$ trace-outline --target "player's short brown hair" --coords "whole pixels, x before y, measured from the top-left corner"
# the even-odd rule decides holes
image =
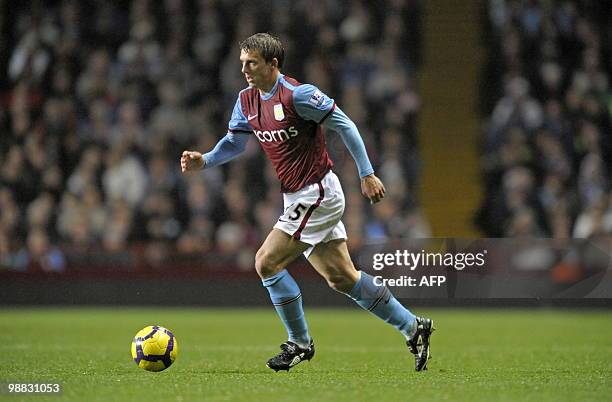
[[[282,67],[284,59],[284,49],[282,43],[279,38],[269,33],[256,33],[239,43],[240,49],[244,51],[249,52],[258,50],[266,63],[271,63],[274,57],[278,60],[278,68]]]

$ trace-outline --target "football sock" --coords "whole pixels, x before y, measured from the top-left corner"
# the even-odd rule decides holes
[[[360,272],[361,277],[348,295],[361,307],[377,316],[397,329],[408,339],[413,335],[416,329],[416,317],[410,311],[400,304],[398,300],[394,297],[386,286],[376,286],[372,276],[364,272]]]
[[[288,340],[297,344],[303,348],[308,347],[311,339],[308,332],[308,328],[303,309],[302,302],[301,292],[297,284],[288,271],[285,269],[273,276],[262,280],[263,286],[267,288],[272,302],[288,333]]]

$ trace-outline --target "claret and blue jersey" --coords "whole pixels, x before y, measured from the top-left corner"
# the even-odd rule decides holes
[[[327,153],[325,138],[319,124],[330,115],[335,106],[334,101],[323,94],[312,85],[303,85],[291,78],[280,74],[270,93],[262,94],[255,88],[248,88],[240,92],[229,125],[229,132],[253,134],[258,140],[274,167],[281,182],[282,192],[295,192],[306,185],[320,181],[333,165]]]
[[[240,92],[232,113],[227,134],[215,147],[212,151],[204,155],[207,168],[227,162],[243,151],[250,136],[256,137],[276,170],[283,192],[295,192],[307,185],[320,181],[333,165],[326,148],[326,142],[321,126],[338,132],[355,160],[361,177],[374,173],[367,155],[364,144],[354,123],[336,106],[334,101],[314,86],[309,84],[302,84],[290,77],[280,74],[275,84],[269,93],[261,94],[258,89],[251,87],[245,89]]]

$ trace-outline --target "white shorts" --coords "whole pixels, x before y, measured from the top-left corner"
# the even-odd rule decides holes
[[[308,185],[294,193],[283,193],[284,207],[284,212],[280,217],[274,227],[305,243],[311,245],[303,254],[308,257],[316,245],[334,240],[347,238],[345,227],[341,220],[345,207],[345,200],[339,179],[333,172],[329,171],[320,182]]]

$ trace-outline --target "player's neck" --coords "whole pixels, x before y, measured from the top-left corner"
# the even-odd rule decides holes
[[[260,93],[260,94],[264,95],[271,92],[278,79],[280,75],[280,71],[279,70],[275,70],[272,74],[270,80],[264,84],[259,86],[258,89]]]

